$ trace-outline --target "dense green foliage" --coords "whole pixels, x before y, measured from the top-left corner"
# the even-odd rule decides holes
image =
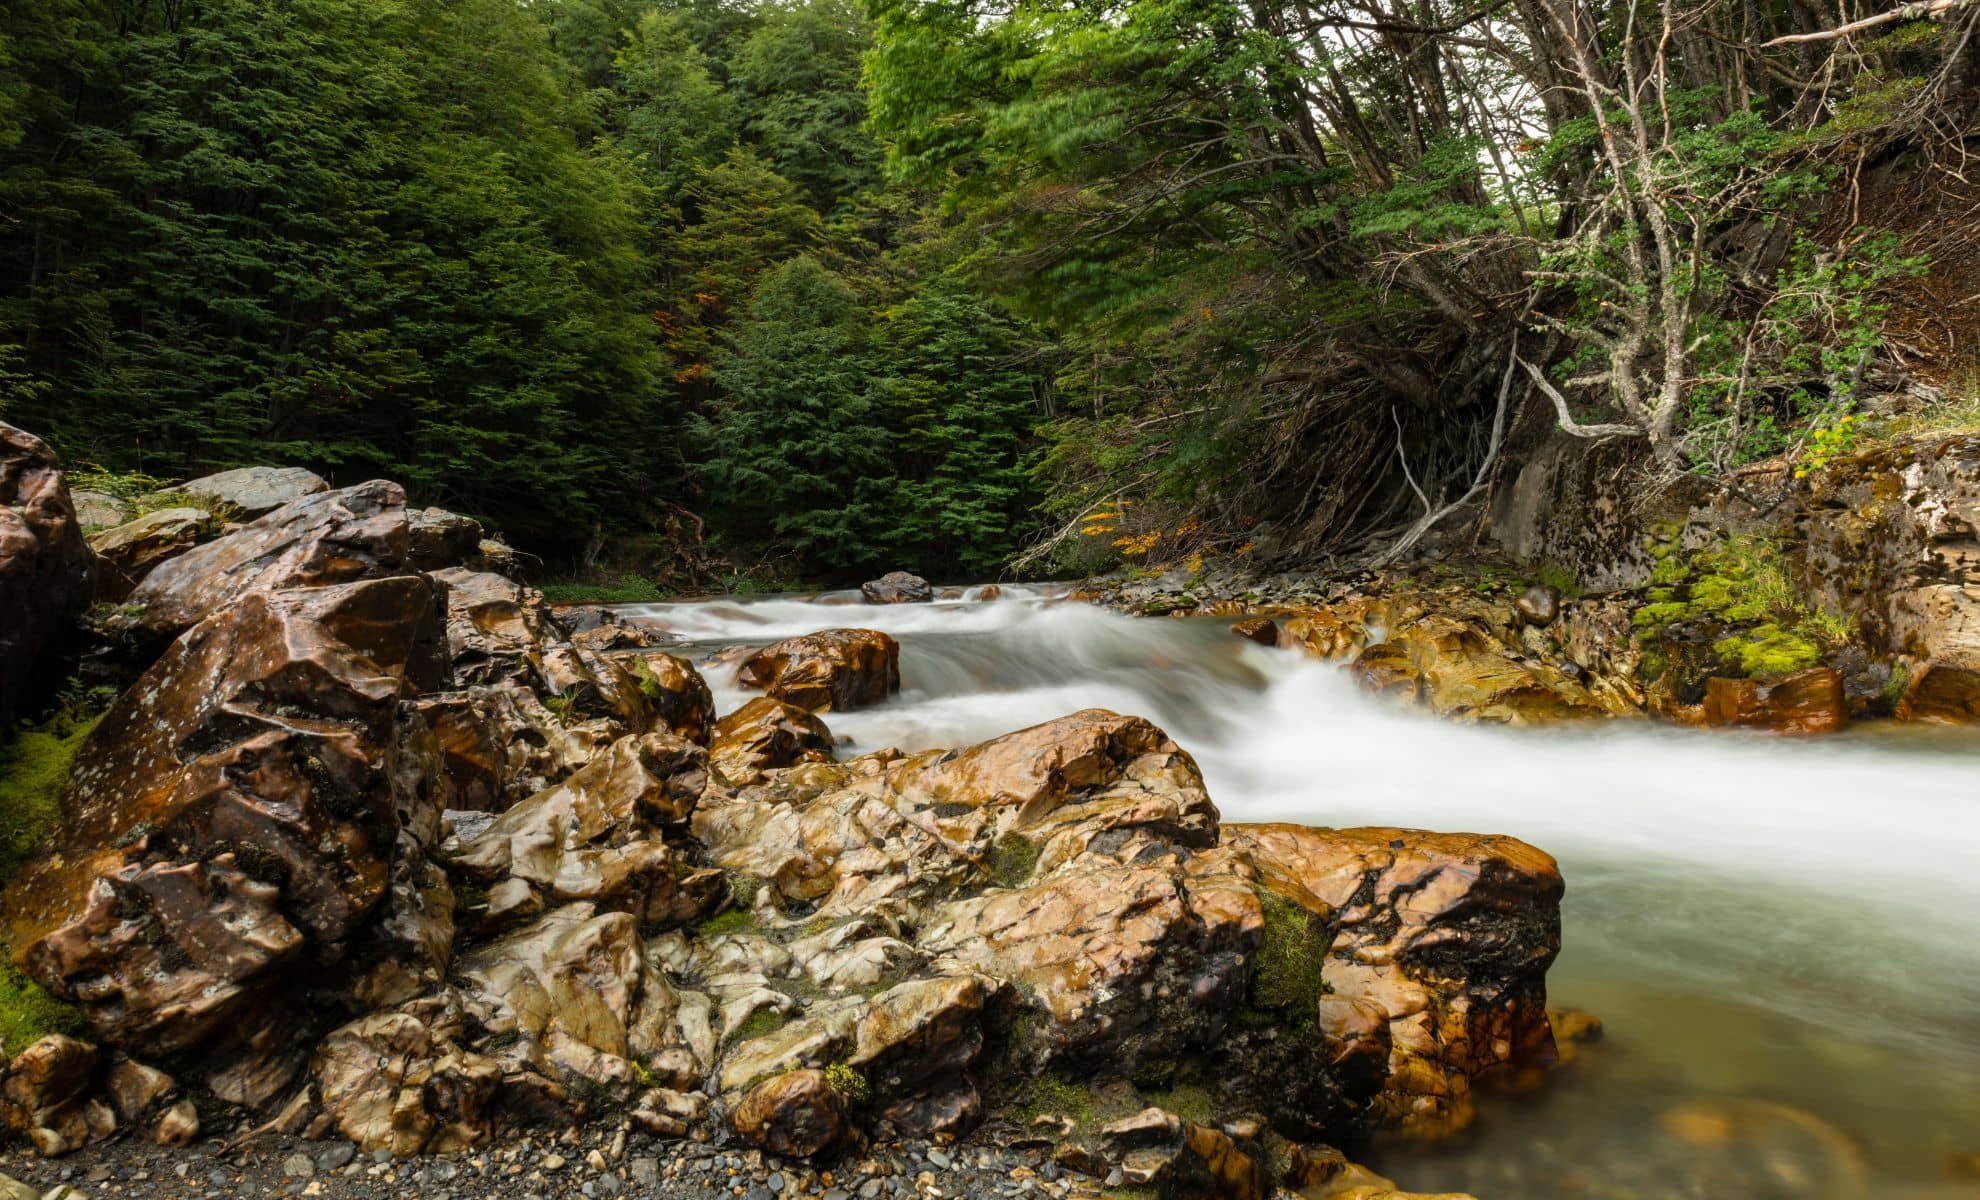
[[[50,437],[71,459],[165,477],[254,462],[299,462],[344,483],[382,474],[405,482],[417,498],[482,516],[543,553],[585,562],[685,507],[712,515],[716,539],[737,558],[785,557],[789,573],[986,569],[1003,559],[1029,502],[1017,472],[1032,425],[1032,381],[986,361],[987,397],[956,375],[931,388],[925,347],[891,378],[886,332],[902,321],[940,324],[976,301],[941,269],[919,278],[897,259],[923,232],[915,195],[884,190],[858,84],[867,27],[842,0],[753,6],[613,0],[197,0],[162,6],[56,0],[0,15],[0,415]],[[784,298],[793,270],[831,277],[834,327],[799,330]],[[978,353],[1021,349],[1009,323],[985,318]],[[802,436],[775,427],[800,397],[825,423]],[[914,305],[932,284],[942,287],[932,315]]]

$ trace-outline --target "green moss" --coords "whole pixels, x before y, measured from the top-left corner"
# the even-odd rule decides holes
[[[1310,1025],[1316,1017],[1318,999],[1329,989],[1321,976],[1329,946],[1316,917],[1304,909],[1268,891],[1258,893],[1264,916],[1264,934],[1251,962],[1250,1003],[1254,1008],[1288,1016],[1296,1026]]]
[[[756,926],[751,910],[737,907],[731,907],[696,924],[693,931],[696,938],[706,938],[748,931]]]
[[[863,1105],[870,1097],[870,1088],[866,1079],[858,1070],[843,1062],[835,1062],[828,1066],[825,1073],[827,1083],[849,1105]]]
[[[646,577],[636,574],[629,574],[606,580],[554,580],[536,584],[547,602],[556,605],[649,603],[667,600],[671,593]]]
[[[1016,888],[1029,880],[1040,856],[1040,847],[1017,833],[1011,832],[1002,836],[992,847],[986,866],[994,884],[1007,888]]]
[[[1578,578],[1574,572],[1567,568],[1548,563],[1542,563],[1534,570],[1534,581],[1539,584],[1553,587],[1566,599],[1578,599],[1582,595]]]
[[[738,1044],[766,1036],[782,1028],[787,1021],[785,1014],[768,1007],[758,1009],[725,1036],[724,1044]]]
[[[68,779],[73,760],[98,718],[79,720],[59,716],[42,727],[18,731],[12,740],[0,745],[0,881],[8,879],[44,837],[60,812],[60,794]]]
[[[1854,622],[1810,605],[1795,592],[1783,548],[1774,539],[1747,535],[1723,535],[1687,553],[1674,532],[1652,538],[1647,547],[1654,560],[1643,603],[1632,615],[1632,623],[1654,644],[1668,627],[1683,621],[1710,620],[1725,628],[1712,646],[1724,666],[1756,679],[1779,677],[1817,664],[1826,650],[1849,641],[1855,634]],[[1661,652],[1645,662],[1645,677],[1656,678],[1669,663]]]
[[[42,1037],[54,1033],[77,1035],[83,1032],[84,1021],[79,1010],[55,1000],[18,972],[9,961],[0,961],[0,1056],[10,1057]]]
[[[1166,1091],[1142,1093],[1147,1104],[1169,1111],[1186,1120],[1204,1125],[1214,1124],[1216,1117],[1216,1103],[1208,1090],[1192,1084],[1180,1084]]]
[[[1054,1075],[1041,1075],[1024,1083],[1009,1112],[1021,1122],[1028,1122],[1040,1115],[1051,1114],[1065,1117],[1080,1125],[1090,1124],[1095,1114],[1096,1106],[1092,1093],[1082,1084]]]

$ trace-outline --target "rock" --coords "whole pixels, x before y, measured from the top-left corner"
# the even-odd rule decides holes
[[[1276,622],[1270,617],[1251,617],[1236,622],[1230,627],[1233,634],[1263,646],[1272,647],[1278,645],[1279,631]]]
[[[464,1009],[473,1020],[485,1052],[511,1074],[529,1071],[575,1087],[631,1089],[642,1077],[634,1065],[671,1049],[688,1051],[693,1062],[705,1067],[705,1009],[683,1003],[658,966],[648,961],[635,918],[624,913],[600,913],[593,905],[580,903],[557,908],[523,929],[467,953],[457,963],[456,976],[462,980]]]
[[[895,571],[862,584],[860,590],[865,602],[873,604],[892,604],[930,601],[933,597],[932,589],[925,579],[904,571]]]
[[[1580,1010],[1549,1008],[1548,1017],[1561,1063],[1573,1062],[1579,1055],[1581,1047],[1599,1042],[1604,1032],[1601,1020],[1595,1015]]]
[[[454,568],[433,573],[435,579],[446,586],[448,641],[455,685],[460,688],[507,683],[540,686],[538,670],[545,648],[559,635],[539,592],[497,574]]]
[[[613,723],[594,721],[567,722],[547,708],[533,690],[517,682],[425,695],[412,704],[429,729],[444,763],[440,779],[446,809],[500,812],[522,798],[550,787],[590,761],[622,733]]]
[[[150,571],[129,595],[138,626],[154,634],[176,634],[253,591],[324,586],[400,574],[405,567],[407,528],[403,491],[396,483],[374,481],[336,491],[314,493],[277,508],[241,529],[172,558]]]
[[[1106,1156],[1119,1164],[1126,1182],[1140,1186],[1153,1186],[1160,1195],[1178,1200],[1264,1200],[1269,1190],[1269,1170],[1223,1132],[1179,1118],[1159,1108],[1151,1108],[1101,1127],[1096,1138]]]
[[[1552,857],[1514,838],[1388,829],[1317,829],[1293,825],[1232,825],[1224,829],[1224,844],[1247,859],[1270,894],[1311,916],[1318,944],[1330,946],[1321,967],[1320,1031],[1332,1057],[1344,1064],[1380,1051],[1372,1111],[1379,1120],[1415,1136],[1438,1136],[1465,1127],[1473,1116],[1472,1079],[1503,1068],[1552,1060],[1555,1051],[1546,1009],[1545,972],[1559,950],[1562,880]]]
[[[654,721],[689,741],[707,745],[716,723],[712,693],[702,676],[684,659],[666,653],[628,653],[617,657],[631,669],[638,682],[638,687],[652,707]]]
[[[134,514],[128,502],[108,492],[84,489],[77,489],[70,492],[77,519],[86,534],[126,523]]]
[[[831,762],[833,741],[830,732],[819,718],[802,708],[768,697],[757,697],[720,720],[709,743],[710,765],[733,786],[741,786],[759,780],[766,771],[807,763]]]
[[[430,507],[408,511],[408,538],[407,565],[410,570],[426,572],[469,566],[476,561],[483,538],[482,525],[472,518],[443,509]]]
[[[662,827],[685,825],[707,781],[706,754],[698,747],[666,732],[624,737],[561,783],[514,806],[448,857],[450,871],[487,888],[510,878],[528,884],[530,893],[554,904],[583,899],[631,913],[642,923],[676,923],[698,917],[719,899],[719,876],[695,869],[663,842]]]
[[[1542,584],[1529,587],[1516,598],[1513,605],[1515,614],[1520,621],[1528,625],[1543,627],[1551,624],[1558,618],[1561,602],[1561,593],[1556,587]]]
[[[1702,708],[1704,724],[1755,729],[1791,734],[1831,733],[1848,723],[1848,705],[1841,677],[1833,668],[1819,665],[1766,684],[1751,679],[1708,678]]]
[[[98,560],[95,597],[101,602],[115,603],[124,599],[144,576],[159,564],[181,554],[197,545],[214,523],[211,514],[197,508],[183,507],[157,510],[122,525],[91,534],[88,541]]]
[[[137,1124],[150,1114],[157,1105],[177,1091],[177,1085],[170,1076],[154,1068],[121,1056],[112,1065],[105,1080],[112,1103],[121,1121],[127,1124]]]
[[[731,1124],[736,1133],[746,1141],[769,1152],[805,1160],[836,1145],[846,1132],[843,1101],[822,1070],[804,1069],[780,1074],[756,1086],[732,1113]]]
[[[225,471],[195,479],[168,489],[166,494],[215,501],[231,509],[242,519],[252,520],[306,497],[327,492],[330,484],[312,472],[298,467],[250,467]]]
[[[1980,669],[1930,663],[1919,669],[1910,679],[1896,712],[1898,720],[1931,722],[1945,724],[1972,724],[1980,721]]]
[[[160,1116],[154,1131],[153,1139],[156,1144],[163,1147],[184,1147],[198,1137],[201,1127],[196,1107],[190,1099],[182,1099],[173,1104]]]
[[[1003,590],[999,585],[989,584],[980,587],[974,591],[970,598],[979,602],[986,602],[998,600],[1003,597]]]
[[[95,1046],[61,1035],[48,1035],[21,1051],[6,1068],[4,1080],[0,1080],[0,1119],[7,1127],[28,1138],[42,1157],[54,1157],[74,1151],[114,1131],[114,1119],[109,1129],[93,1129],[88,1108],[99,1057]]]
[[[351,952],[390,889],[401,836],[437,833],[440,810],[420,784],[404,743],[419,731],[401,725],[400,699],[444,676],[438,600],[425,578],[412,576],[290,591],[250,593],[188,630],[110,709],[81,748],[51,843],[57,852],[32,860],[4,894],[6,934],[34,978],[56,995],[79,1004],[105,1040],[168,1055],[208,1045],[200,1065],[220,1069],[211,1041],[255,1038],[290,1055],[298,1049],[276,997],[323,980],[293,968],[304,958],[324,966]]]
[[[737,679],[742,686],[764,690],[769,696],[812,711],[832,709],[843,711],[879,704],[899,689],[898,644],[892,637],[878,631],[859,629],[832,629],[779,642],[749,656],[739,667]]]
[[[53,452],[36,437],[0,421],[0,722],[10,722],[38,659],[91,600],[93,560]]]
[[[363,1017],[329,1034],[316,1049],[311,1069],[325,1110],[341,1133],[365,1153],[380,1151],[401,1155],[456,1152],[486,1143],[488,1138],[503,1073],[494,1061],[460,1048],[453,1039],[458,1027],[444,1020],[432,1025],[409,1012],[389,1012]]]

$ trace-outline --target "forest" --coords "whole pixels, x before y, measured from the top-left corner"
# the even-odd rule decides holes
[[[1973,118],[1975,10],[1965,1],[1709,0],[1661,6],[1612,0],[1138,0],[1134,4],[874,0],[45,0],[0,14],[0,413],[91,469],[167,479],[251,462],[308,465],[342,484],[381,475],[497,527],[557,575],[613,570],[702,591],[905,567],[944,577],[1093,571],[1164,548],[1239,553],[1267,526],[1291,553],[1384,562],[1483,490],[1537,430],[1627,443],[1661,474],[1727,481],[1753,460],[1837,442],[1860,395],[1903,358],[1892,308],[1956,234],[1941,222]]]

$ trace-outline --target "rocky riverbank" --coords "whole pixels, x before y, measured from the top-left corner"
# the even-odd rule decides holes
[[[1829,733],[1868,718],[1970,725],[1980,713],[1980,435],[1957,433],[1897,438],[1793,477],[1785,467],[1749,471],[1740,490],[1709,493],[1683,486],[1631,507],[1580,471],[1542,456],[1481,520],[1485,544],[1380,571],[1340,577],[1261,568],[1241,557],[1199,558],[1186,566],[1139,570],[1088,585],[1092,600],[1137,615],[1245,617],[1238,634],[1341,662],[1364,688],[1457,721],[1526,724],[1599,717],[1646,717],[1685,724],[1799,733]]]
[[[14,963],[87,1024],[7,1051],[0,1118],[40,1156],[105,1194],[273,1188],[304,1195],[497,1178],[547,1195],[631,1187],[844,1191],[976,1195],[1141,1186],[1171,1197],[1264,1197],[1280,1187],[1375,1186],[1339,1154],[1377,1133],[1438,1138],[1468,1125],[1479,1085],[1544,1070],[1556,1057],[1544,976],[1559,946],[1560,875],[1547,854],[1510,838],[1403,830],[1224,825],[1191,757],[1148,721],[1092,708],[959,750],[836,757],[830,714],[882,700],[899,685],[899,645],[872,630],[833,629],[700,666],[667,653],[663,636],[603,611],[550,612],[461,517],[410,507],[392,482],[332,489],[311,478],[250,516],[238,497],[222,519],[176,524],[169,545],[116,525],[94,539],[106,549],[137,546],[77,635],[130,674],[78,753],[54,830],[0,898]],[[77,519],[54,464],[30,437],[5,430],[37,516],[12,563],[65,562]],[[11,618],[71,626],[83,617],[72,594],[7,585]],[[718,714],[700,670],[731,670],[765,695]]]

